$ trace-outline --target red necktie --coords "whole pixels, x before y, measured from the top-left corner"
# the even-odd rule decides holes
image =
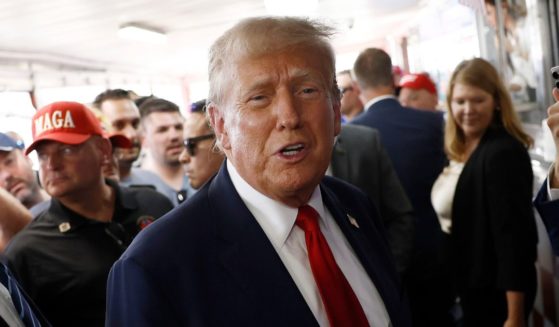
[[[296,224],[305,231],[305,239],[311,268],[315,280],[331,326],[333,327],[344,326],[369,326],[366,316],[357,298],[348,282],[336,262],[325,238],[320,230],[318,223],[318,213],[311,207],[306,205],[299,208],[298,214],[296,220]]]

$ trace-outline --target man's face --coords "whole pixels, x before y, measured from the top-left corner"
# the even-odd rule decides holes
[[[307,202],[314,189],[323,177],[329,163],[335,135],[339,134],[340,126],[339,102],[332,98],[331,93],[334,76],[325,76],[324,68],[326,64],[321,55],[312,50],[297,48],[292,50],[253,58],[241,58],[225,72],[230,86],[225,93],[223,105],[210,106],[210,116],[218,139],[227,156],[239,173],[252,187],[271,198],[282,202],[293,207],[299,206]]]
[[[224,158],[223,154],[217,150],[214,150],[214,143],[215,137],[210,137],[212,131],[206,123],[205,115],[198,113],[192,113],[187,120],[184,131],[184,137],[190,144],[193,153],[190,153],[185,147],[179,159],[185,166],[185,170],[191,186],[195,189],[199,188],[217,172]]]
[[[111,132],[122,134],[129,138],[133,142],[133,147],[129,149],[119,148],[115,150],[116,154],[119,159],[119,162],[128,163],[129,165],[137,159],[140,153],[141,146],[140,123],[140,115],[138,109],[132,100],[126,99],[119,99],[115,100],[107,100],[103,101],[100,108],[110,124]]]
[[[359,98],[359,91],[357,87],[353,82],[350,76],[346,74],[341,74],[337,76],[338,86],[343,94],[341,100],[341,105],[340,109],[342,114],[345,115],[351,114],[353,110],[357,107],[363,107]]]
[[[39,192],[39,187],[33,171],[31,162],[29,158],[25,156],[21,150],[16,149],[11,151],[0,151],[0,186],[8,191],[24,204],[30,200],[36,192]]]
[[[153,112],[146,117],[143,124],[145,135],[143,146],[149,150],[151,155],[155,161],[162,165],[169,165],[171,166],[180,165],[179,157],[183,149],[183,127],[184,119],[180,113],[176,112]]]
[[[103,158],[110,156],[110,148],[108,141],[98,138],[92,137],[82,144],[74,145],[69,145],[53,141],[45,141],[40,143],[36,149],[40,165],[40,175],[41,181],[47,193],[56,198],[62,198],[78,194],[89,189],[98,183],[102,175]],[[108,143],[104,146],[100,143],[106,141]]]
[[[428,91],[424,89],[414,89],[405,87],[400,90],[399,99],[400,103],[404,106],[409,107],[416,109],[427,110],[433,111],[437,109],[436,108],[438,100],[436,96]]]

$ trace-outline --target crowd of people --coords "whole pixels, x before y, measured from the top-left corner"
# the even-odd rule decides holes
[[[537,237],[532,199],[533,178],[528,150],[533,141],[523,130],[505,84],[492,64],[478,57],[459,63],[451,77],[444,111],[439,108],[436,85],[426,73],[406,74],[395,84],[391,57],[380,48],[363,49],[351,69],[335,73],[335,55],[329,40],[332,28],[308,19],[259,17],[242,20],[216,40],[209,53],[209,98],[193,103],[186,118],[175,103],[155,96],[136,98],[127,90],[111,89],[99,94],[90,105],[61,101],[39,108],[30,122],[33,140],[26,148],[15,134],[0,133],[0,246],[4,256],[0,271],[0,291],[9,296],[0,305],[0,319],[13,326],[526,326],[533,305],[537,281],[535,270]],[[559,167],[553,166],[534,203],[546,223],[555,252],[559,255]],[[559,90],[555,89],[556,104],[550,107],[548,123],[559,149]],[[40,170],[35,173],[27,153],[37,152]]]

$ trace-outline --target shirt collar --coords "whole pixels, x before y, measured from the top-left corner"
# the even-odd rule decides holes
[[[233,184],[244,203],[260,225],[276,249],[282,248],[289,236],[296,220],[298,209],[290,207],[280,202],[270,198],[256,190],[241,177],[229,159],[226,166]],[[325,210],[319,186],[317,186],[313,192],[308,204],[316,210],[320,217],[320,219],[324,219],[325,215]]]
[[[49,213],[49,218],[56,223],[70,222],[73,228],[86,223],[101,223],[97,221],[83,216],[75,212],[67,207],[56,198],[51,198],[51,205],[47,210]],[[109,179],[105,179],[105,183],[111,187],[115,193],[115,206],[113,216],[113,221],[119,221],[125,218],[124,217],[121,210],[132,210],[138,207],[138,204],[133,194],[129,192],[121,192],[121,189],[116,182]]]
[[[390,94],[388,95],[384,95],[375,97],[371,99],[364,105],[365,111],[369,110],[369,107],[370,109],[372,105],[382,100],[389,99],[397,99],[394,95]]]

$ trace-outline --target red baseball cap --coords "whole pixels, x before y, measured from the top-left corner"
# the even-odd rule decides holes
[[[399,84],[400,88],[409,88],[417,90],[424,89],[436,96],[437,92],[435,84],[430,78],[427,74],[407,74],[402,77]]]
[[[126,148],[131,148],[133,147],[133,143],[125,136],[121,134],[115,133],[108,133],[104,132],[104,137],[108,139],[111,143],[113,147]]]
[[[86,141],[93,135],[105,136],[99,121],[91,111],[85,105],[75,102],[54,102],[38,110],[34,115],[32,119],[32,133],[33,141],[25,151],[28,154],[35,149],[40,142],[48,140],[55,141],[67,144],[80,144]]]

